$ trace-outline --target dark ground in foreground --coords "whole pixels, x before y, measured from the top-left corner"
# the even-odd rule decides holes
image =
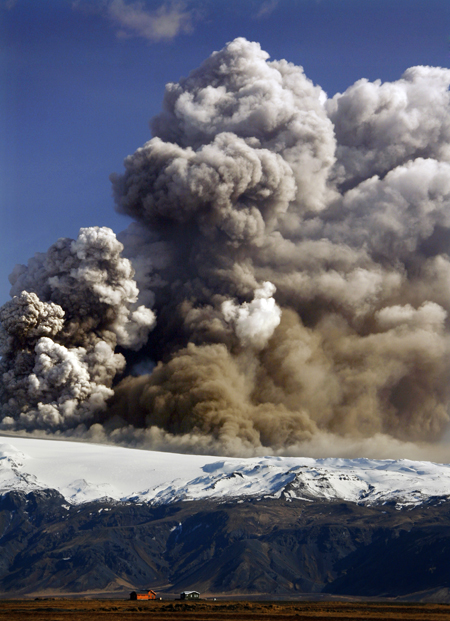
[[[347,619],[356,620],[388,620],[439,621],[450,619],[450,605],[444,604],[349,602],[291,602],[207,601],[191,602],[173,601],[151,602],[137,602],[118,600],[76,600],[56,599],[31,600],[0,600],[0,620],[19,621],[32,619],[36,621],[92,621],[112,619],[123,621],[136,621],[150,618],[155,621],[183,620],[190,621],[243,621],[248,619],[270,621],[281,619],[285,621],[318,619],[343,621]]]

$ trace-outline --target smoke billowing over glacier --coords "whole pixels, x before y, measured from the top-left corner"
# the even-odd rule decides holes
[[[118,237],[109,228],[82,228],[77,240],[62,239],[11,273],[12,299],[0,309],[1,429],[72,436],[164,449],[229,454],[365,454],[369,456],[417,456],[417,447],[426,442],[431,457],[448,430],[450,397],[450,312],[450,69],[415,66],[394,83],[359,81],[331,99],[305,76],[302,69],[284,60],[272,62],[258,44],[237,38],[178,83],[167,84],[162,112],[150,122],[153,138],[125,159],[125,173],[111,175],[116,209],[134,220]]]

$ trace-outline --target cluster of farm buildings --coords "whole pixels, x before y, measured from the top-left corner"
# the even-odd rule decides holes
[[[157,596],[156,592],[152,590],[146,591],[134,591],[130,593],[130,600],[153,600],[162,599]],[[180,600],[198,600],[200,597],[200,593],[196,591],[185,591],[180,594]]]

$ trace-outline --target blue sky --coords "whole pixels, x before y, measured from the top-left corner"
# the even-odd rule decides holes
[[[398,79],[407,67],[419,64],[449,67],[450,5],[449,0],[284,0],[263,2],[255,0],[199,0],[181,3],[147,0],[0,0],[0,68],[3,87],[0,93],[0,305],[8,299],[9,285],[7,277],[16,263],[24,263],[37,251],[45,251],[59,236],[75,237],[81,226],[105,225],[118,232],[127,226],[128,219],[115,213],[108,174],[121,171],[123,159],[151,137],[147,121],[160,110],[165,82],[175,81],[199,65],[203,59],[239,35],[258,42],[275,59],[285,58],[304,67],[306,75],[332,95],[363,77],[385,81]]]

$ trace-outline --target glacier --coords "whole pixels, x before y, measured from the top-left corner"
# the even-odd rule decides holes
[[[56,440],[0,436],[0,494],[15,491],[29,492],[41,489],[57,490],[72,505],[106,499],[122,502],[160,505],[183,501],[208,500],[236,502],[253,499],[281,498],[288,502],[296,499],[306,501],[346,501],[366,505],[394,503],[397,508],[417,506],[430,501],[443,502],[450,498],[450,464],[440,464],[427,461],[328,458],[322,459],[272,456],[247,458],[235,458],[150,451],[98,444]]]

